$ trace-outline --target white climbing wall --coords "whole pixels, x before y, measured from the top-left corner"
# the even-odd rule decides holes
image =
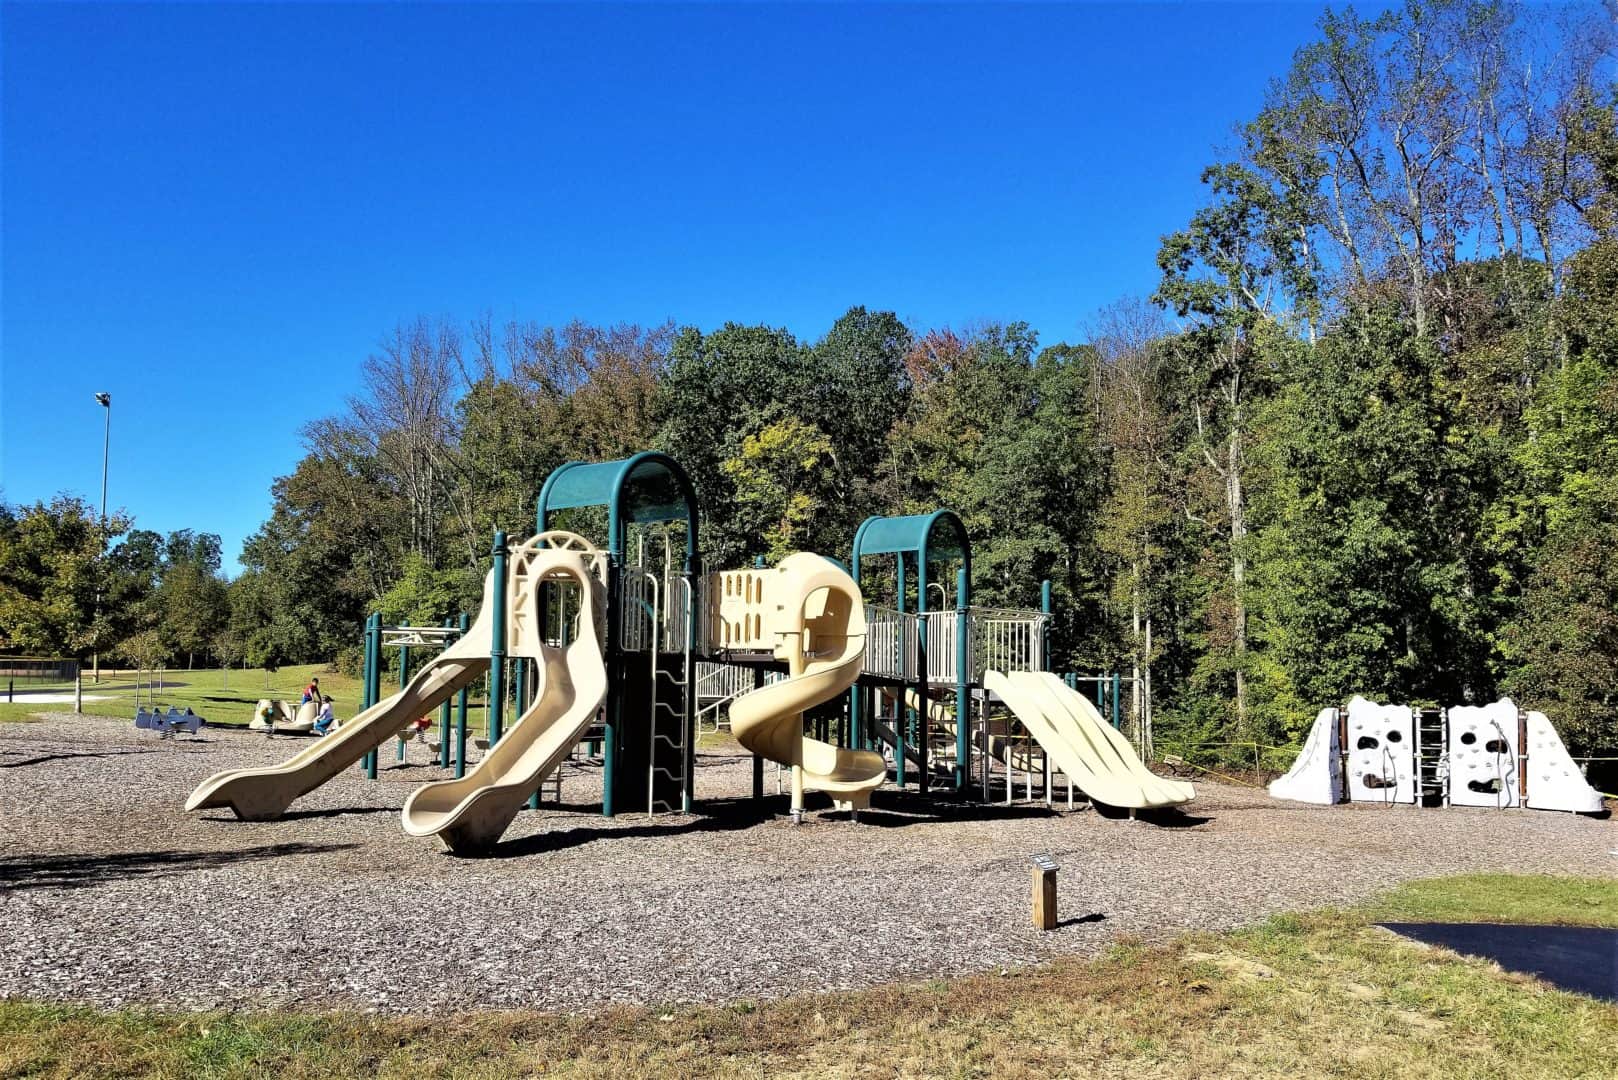
[[[1380,705],[1356,695],[1349,704],[1347,725],[1348,789],[1351,801],[1393,803],[1413,803],[1415,799],[1415,733],[1412,710],[1409,706]]]
[[[1318,713],[1301,751],[1288,772],[1270,783],[1268,790],[1273,797],[1316,804],[1331,805],[1341,801],[1342,783],[1339,764],[1338,708],[1326,708]]]
[[[1456,706],[1449,709],[1449,800],[1451,805],[1502,808],[1518,806],[1518,709],[1509,698],[1483,706]]]
[[[1602,796],[1589,785],[1569,754],[1552,724],[1542,712],[1530,711],[1527,715],[1528,792],[1527,804],[1530,808],[1585,813],[1596,813],[1602,810]]]
[[[1495,808],[1519,807],[1580,813],[1601,813],[1604,797],[1589,785],[1546,715],[1532,710],[1526,714],[1526,746],[1519,746],[1519,710],[1509,697],[1485,706],[1457,706],[1447,709],[1447,751],[1439,772],[1447,777],[1447,798],[1450,805]],[[1321,709],[1293,766],[1269,785],[1269,793],[1276,798],[1327,805],[1340,801],[1345,789],[1350,801],[1413,804],[1416,800],[1416,711],[1406,706],[1380,705],[1357,695],[1347,706],[1347,745],[1340,745],[1338,709]],[[1519,766],[1527,761],[1527,800],[1520,798]],[[1338,764],[1346,757],[1346,777]]]

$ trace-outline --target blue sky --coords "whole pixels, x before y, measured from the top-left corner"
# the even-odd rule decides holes
[[[1311,33],[1321,5],[805,6],[5,5],[2,10],[3,149],[0,153],[0,484],[11,503],[66,491],[99,498],[102,416],[93,392],[114,394],[110,503],[158,531],[187,527],[222,534],[228,567],[270,508],[269,485],[301,456],[300,426],[342,408],[362,360],[389,327],[419,315],[715,325],[727,319],[781,325],[815,338],[851,303],[893,310],[917,326],[1025,319],[1048,341],[1075,340],[1098,305],[1153,288],[1157,237],[1183,223],[1201,198],[1198,174]]]

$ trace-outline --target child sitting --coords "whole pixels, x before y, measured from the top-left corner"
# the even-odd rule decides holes
[[[335,721],[332,705],[332,700],[331,696],[325,696],[312,728],[313,732],[318,735],[325,735],[333,729]]]

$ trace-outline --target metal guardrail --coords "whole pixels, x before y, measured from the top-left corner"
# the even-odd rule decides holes
[[[1044,670],[1046,625],[1049,618],[1045,613],[1015,609],[974,608],[970,609],[972,641],[971,656],[973,674],[980,678],[985,670],[1009,672]]]
[[[1014,609],[971,608],[966,615],[968,642],[967,681],[980,682],[985,669],[1010,672],[1043,670],[1045,658],[1045,625],[1048,618],[1044,613]],[[910,682],[918,678],[919,615],[876,605],[866,605],[867,631],[865,673]],[[928,682],[941,685],[959,682],[957,645],[962,616],[956,611],[926,612]]]

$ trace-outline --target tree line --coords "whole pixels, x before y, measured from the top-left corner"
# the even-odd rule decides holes
[[[1078,343],[1045,343],[1024,323],[915,328],[879,308],[853,307],[816,339],[740,322],[709,328],[416,319],[397,326],[363,364],[361,389],[339,413],[308,425],[305,456],[273,485],[273,513],[247,542],[208,649],[259,664],[352,658],[365,614],[430,621],[475,604],[493,530],[526,536],[542,480],[561,463],[663,448],[687,466],[699,488],[706,564],[720,568],[805,548],[843,556],[861,518],[948,506],[962,515],[975,545],[973,592],[986,604],[1032,607],[1040,578],[1054,582],[1056,663],[1071,670],[1124,670],[1150,682],[1158,731],[1188,742],[1295,742],[1317,709],[1354,693],[1415,704],[1482,701],[1506,691],[1551,713],[1578,752],[1618,748],[1618,101],[1612,14],[1597,7],[1528,8],[1469,0],[1424,0],[1372,17],[1331,11],[1203,177],[1204,203],[1162,238],[1156,291],[1096,312]],[[0,523],[0,551],[26,516],[16,510]]]

